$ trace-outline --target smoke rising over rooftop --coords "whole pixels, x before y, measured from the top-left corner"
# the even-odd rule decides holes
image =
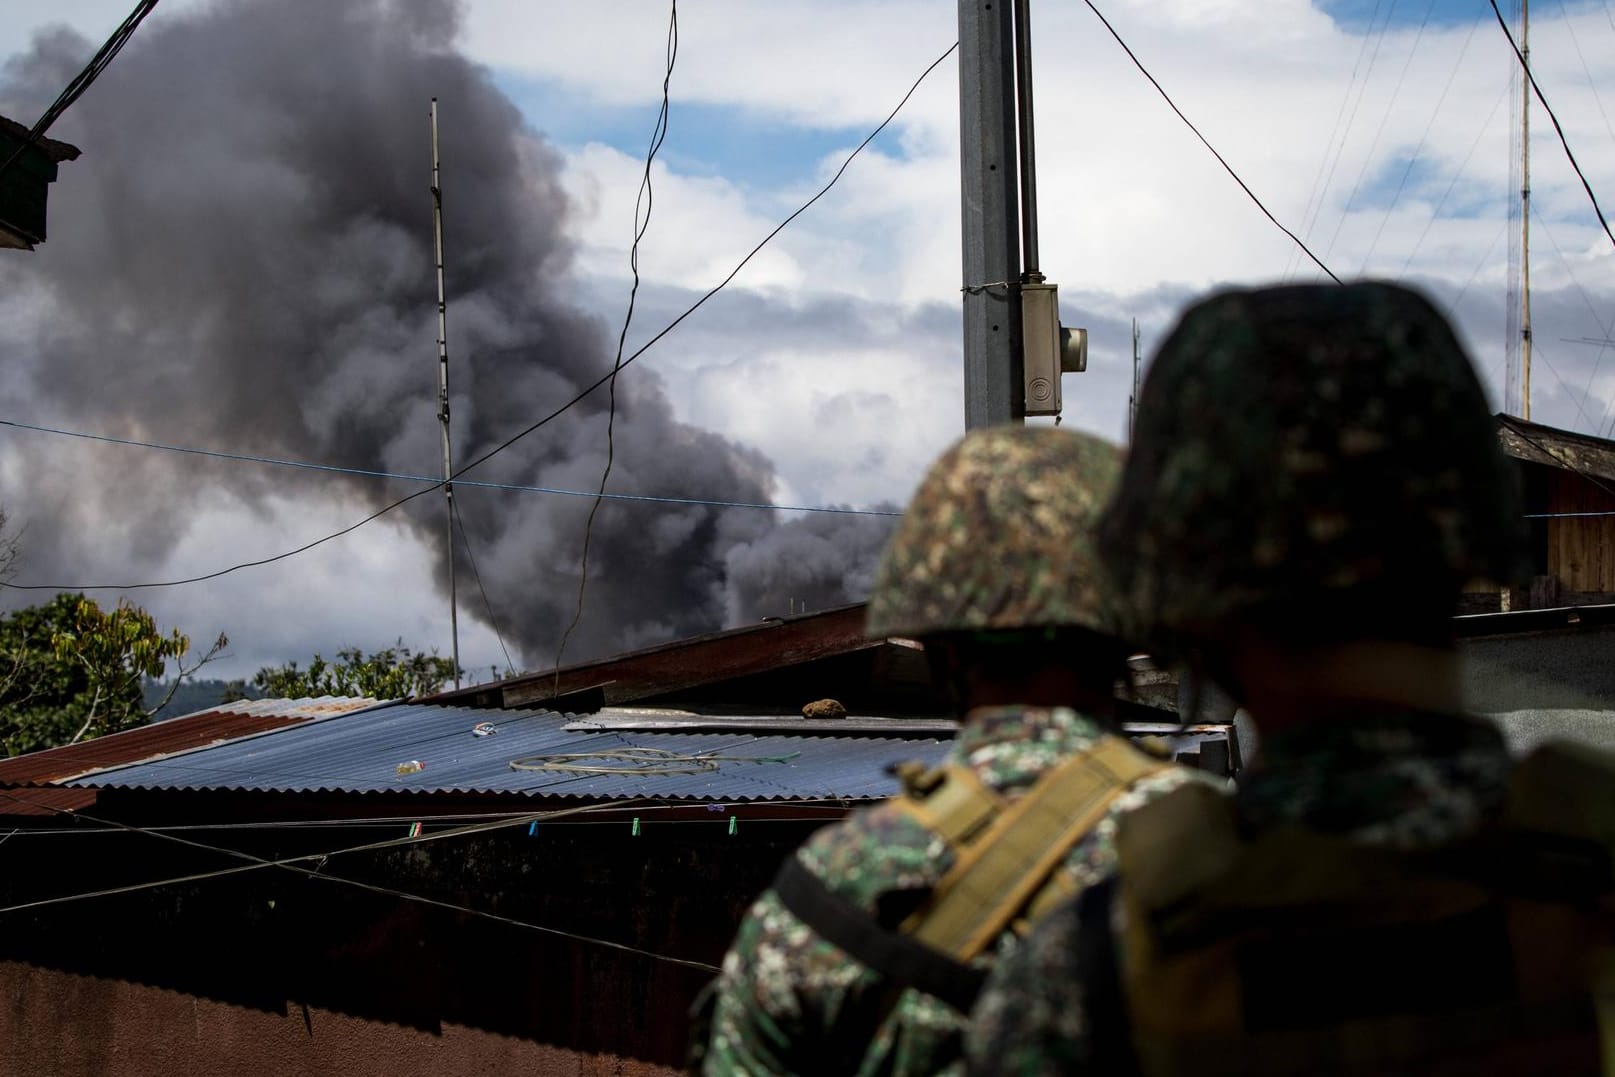
[[[441,99],[445,238],[448,254],[450,386],[456,461],[469,460],[554,408],[609,369],[613,331],[572,305],[560,155],[529,128],[485,71],[453,50],[457,8],[448,0],[230,0],[201,10],[152,17],[110,70],[52,132],[85,148],[85,156],[52,192],[52,240],[36,254],[0,265],[0,315],[13,330],[2,403],[9,414],[54,419],[101,433],[421,475],[438,472],[427,101]],[[595,520],[587,613],[567,652],[577,658],[777,613],[789,597],[820,605],[860,597],[890,521],[780,522],[764,511],[606,502]],[[96,471],[64,473],[58,443],[15,440],[0,499],[26,525],[24,577],[70,581],[116,568],[123,578],[147,577],[165,558],[207,482],[224,481],[251,505],[274,495],[344,496],[357,517],[416,487],[236,465],[225,471],[138,450],[98,454]],[[587,499],[462,488],[455,491],[502,628],[532,668],[548,662],[572,608]],[[766,502],[774,491],[774,465],[758,452],[677,420],[653,372],[640,365],[620,379],[612,490],[684,497]],[[477,479],[591,490],[604,460],[604,390],[468,476]],[[0,80],[0,112],[30,117],[78,68],[93,46],[69,32],[43,34]],[[417,534],[443,557],[442,497],[433,493],[406,508]],[[267,589],[295,560],[255,571]],[[806,548],[813,554],[782,570],[778,557]]]

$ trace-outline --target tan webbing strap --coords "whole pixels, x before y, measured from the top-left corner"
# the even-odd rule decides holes
[[[966,962],[981,952],[1000,934],[1074,846],[1102,818],[1114,799],[1135,781],[1171,765],[1141,754],[1122,738],[1107,735],[1092,750],[1072,758],[1043,776],[1031,789],[1004,809],[980,838],[971,844],[939,883],[931,899],[902,926],[905,931],[926,944]]]
[[[939,779],[930,791],[922,796],[912,792],[895,799],[893,805],[913,818],[927,829],[939,835],[953,848],[963,845],[1006,807],[1008,801],[983,783],[972,768],[954,763],[931,773]]]

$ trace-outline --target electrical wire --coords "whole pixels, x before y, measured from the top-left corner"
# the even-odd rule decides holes
[[[1587,414],[1581,398],[1575,395],[1573,388],[1557,369],[1541,346],[1540,342],[1533,342],[1532,359],[1541,359],[1563,391],[1572,401],[1585,426],[1586,432],[1596,437],[1599,425]]]
[[[467,530],[462,519],[459,501],[454,501],[452,505],[456,525],[459,529],[464,549],[484,604],[489,624],[493,629],[505,658],[507,675],[515,675],[515,667],[505,643],[501,629],[479,571]]]
[[[0,177],[4,176],[26,150],[35,145],[44,134],[67,109],[74,104],[108,66],[159,0],[141,0],[86,65],[67,85],[30,130],[23,142],[0,166]]]
[[[0,418],[0,426],[96,442],[226,460],[389,480],[432,484],[433,488],[443,485],[444,479],[425,475],[393,472],[183,446],[133,439],[127,439]],[[603,497],[620,501],[785,511],[859,515],[902,516],[901,510],[861,509],[844,506],[810,506],[638,494],[606,493]],[[592,491],[524,484],[458,479],[454,483],[463,487],[592,498],[598,495]]]
[[[343,536],[421,496],[437,490],[450,481],[461,483],[461,476],[498,455],[571,409],[652,348],[726,287],[775,237],[827,194],[834,187],[854,160],[892,121],[929,75],[959,47],[956,40],[923,70],[889,114],[852,150],[826,184],[766,234],[723,278],[609,372],[588,385],[554,410],[456,470],[449,479],[427,480],[434,484],[391,502],[353,524],[280,554],[241,563],[196,576],[131,584],[89,584],[21,585],[8,582],[0,585],[20,590],[133,590],[181,586],[215,579],[238,571],[284,560]],[[901,515],[887,512],[870,513],[865,510],[842,510],[862,514]]]
[[[1448,186],[1432,211],[1418,239],[1411,248],[1398,276],[1406,276],[1414,259],[1417,255],[1435,222],[1439,219],[1442,211],[1455,190],[1458,183],[1467,173],[1467,167],[1493,123],[1500,108],[1509,95],[1509,90],[1506,86],[1496,100],[1486,119],[1482,124],[1465,157],[1453,174]]]
[[[1570,260],[1566,257],[1551,228],[1544,217],[1533,211],[1533,219],[1547,236],[1567,275],[1581,297],[1595,323],[1607,339],[1614,326],[1606,325],[1578,277]],[[1610,345],[1606,344],[1601,347],[1584,385],[1581,400],[1587,404],[1591,404],[1590,390]],[[1610,409],[1607,403],[1597,422],[1592,423],[1590,433],[1599,435],[1603,429],[1605,417]]]
[[[1516,55],[1530,86],[1552,122],[1568,160],[1581,183],[1591,203],[1600,224],[1613,245],[1615,245],[1615,235],[1610,226],[1587,179],[1573,153],[1558,117],[1543,92],[1501,13],[1496,0],[1489,0],[1500,27],[1503,31]]]
[[[654,200],[652,178],[653,163],[668,133],[670,109],[670,82],[676,63],[678,47],[677,2],[672,0],[665,49],[665,67],[660,107],[653,129],[640,186],[636,194],[633,235],[629,256],[632,281],[608,386],[608,405],[606,431],[606,457],[598,488],[586,518],[580,559],[578,588],[573,616],[559,639],[554,665],[554,695],[559,695],[559,678],[566,647],[583,616],[593,525],[604,497],[614,461],[614,432],[617,397],[617,378],[622,368],[626,337],[632,322],[640,280],[638,251],[651,219]]]
[[[309,860],[322,863],[330,857],[464,835],[588,810],[588,806],[497,823],[484,823],[429,835],[422,833],[403,838],[328,852],[273,859],[262,858],[245,852],[103,818],[52,808],[51,810],[107,826],[245,861],[239,866],[162,880],[104,888],[96,891],[37,900],[0,907],[0,915],[52,905],[212,879],[271,867],[416,903],[437,907],[519,928],[709,972],[721,971],[709,963],[663,954],[616,941],[571,932],[416,893],[330,874],[321,867],[309,868],[302,865]],[[18,800],[2,790],[0,796]]]
[[[1613,144],[1615,144],[1615,126],[1612,126],[1608,113],[1596,88],[1596,83],[1579,43],[1579,38],[1574,29],[1566,0],[1560,0],[1560,7],[1567,34],[1571,40],[1588,80],[1588,86],[1592,93]]]
[[[1378,21],[1381,0],[1377,0],[1368,22],[1368,31],[1363,35],[1349,81],[1324,148],[1308,199],[1301,216],[1301,232],[1309,234],[1316,224],[1317,214],[1322,208],[1322,196],[1332,178],[1344,147],[1344,136],[1330,164],[1330,148],[1335,146],[1336,135],[1341,133],[1341,125],[1356,86],[1363,59],[1367,53],[1374,28]],[[1292,278],[1299,252],[1293,250],[1286,263],[1283,279],[1286,283]],[[1323,175],[1327,165],[1329,172],[1328,179]]]
[[[1360,191],[1377,146],[1396,101],[1433,9],[1435,0],[1431,0],[1393,91],[1389,102],[1361,163],[1358,175],[1324,253],[1326,257],[1330,256]],[[1394,14],[1396,0],[1392,0],[1385,22],[1377,36],[1368,71],[1365,75],[1363,90],[1358,99],[1358,108],[1367,93],[1373,70]],[[1352,118],[1354,123],[1356,112],[1355,107]]]
[[[1171,108],[1266,217],[1287,236],[1337,285],[1343,282],[1306,244],[1302,239],[1280,222],[1175,103],[1161,85],[1142,63],[1092,0],[1084,0],[1085,4],[1098,18],[1133,63]]]
[[[1392,212],[1399,203],[1415,165],[1419,162],[1432,130],[1480,25],[1480,21],[1471,21],[1469,31],[1417,144],[1410,156],[1365,256],[1361,272],[1365,274],[1388,224]],[[1426,22],[1431,13],[1427,9]],[[1402,70],[1405,77],[1407,68]]]

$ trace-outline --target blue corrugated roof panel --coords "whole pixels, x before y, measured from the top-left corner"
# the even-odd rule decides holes
[[[97,788],[216,789],[288,792],[508,794],[600,800],[639,798],[705,801],[872,799],[891,795],[898,788],[886,768],[905,759],[939,762],[949,747],[945,740],[734,733],[568,732],[564,727],[573,717],[546,710],[496,711],[422,704],[404,704],[320,719],[257,737],[91,775],[70,784]],[[488,724],[494,732],[477,735]]]

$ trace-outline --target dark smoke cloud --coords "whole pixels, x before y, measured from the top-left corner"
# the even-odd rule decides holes
[[[753,540],[735,545],[727,552],[726,563],[730,580],[728,615],[732,621],[747,622],[793,609],[819,609],[862,599],[868,592],[878,566],[880,553],[895,524],[892,517],[826,514],[796,519]],[[889,510],[897,507],[887,503],[881,507]]]
[[[531,130],[487,74],[451,48],[458,16],[450,0],[241,0],[151,19],[93,89],[51,133],[85,149],[52,190],[50,242],[0,270],[0,313],[12,329],[2,398],[10,413],[53,418],[105,433],[420,474],[438,471],[427,101],[441,99],[455,459],[465,462],[558,405],[609,368],[612,333],[573,304],[559,155]],[[765,512],[607,502],[596,518],[587,614],[567,653],[577,658],[785,610],[782,596],[815,602],[858,597],[888,525],[838,519],[781,525]],[[28,576],[73,580],[117,550],[122,575],[147,575],[164,561],[208,483],[223,483],[260,508],[270,495],[325,496],[337,488],[359,514],[407,491],[366,480],[320,480],[242,465],[218,470],[134,451],[106,455],[95,474],[51,474],[52,452],[15,441],[36,481],[3,494],[29,522]],[[572,610],[587,499],[463,489],[458,494],[501,625],[533,667],[545,664]],[[759,453],[678,421],[651,372],[632,367],[619,384],[613,489],[707,499],[768,501],[774,488],[773,465]],[[604,390],[470,477],[573,489],[594,487],[604,457]],[[51,32],[10,63],[0,93],[0,111],[27,119],[62,86],[93,48],[71,32]],[[414,503],[416,532],[444,557],[439,496]],[[811,547],[784,570],[776,557]]]

